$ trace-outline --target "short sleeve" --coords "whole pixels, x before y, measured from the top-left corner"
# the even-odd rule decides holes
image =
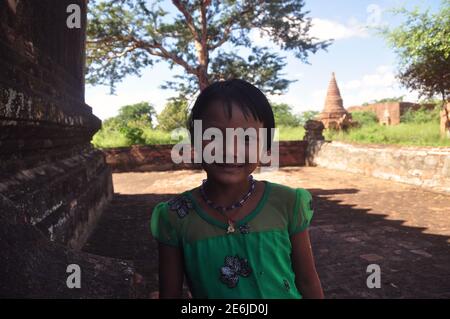
[[[177,234],[176,229],[169,215],[168,205],[166,202],[162,202],[157,204],[153,210],[151,218],[151,232],[153,237],[159,242],[169,245],[179,247],[179,242]]]
[[[300,188],[296,188],[296,200],[293,215],[294,213],[293,224],[290,228],[290,234],[291,236],[295,234],[303,231],[309,227],[314,212],[313,209],[312,195],[306,189]]]

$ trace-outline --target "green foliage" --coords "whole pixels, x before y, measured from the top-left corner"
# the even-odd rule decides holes
[[[406,123],[428,123],[430,122],[435,123],[439,123],[440,119],[440,107],[436,104],[433,110],[428,109],[423,106],[419,109],[415,111],[408,109],[401,117],[401,122]]]
[[[389,126],[374,124],[351,129],[346,132],[329,130],[324,130],[324,135],[327,140],[334,140],[346,142],[353,142],[365,144],[369,143],[384,144],[409,145],[414,146],[441,146],[450,147],[450,139],[440,137],[439,128],[439,123],[428,122],[426,123],[400,123],[399,125]]]
[[[138,144],[143,145],[173,144],[179,142],[181,139],[173,140],[170,133],[165,131],[145,127],[140,130],[131,130],[131,133],[129,133],[128,137],[118,130],[106,131],[104,128],[95,134],[93,138],[92,143],[95,147],[100,148],[125,147]]]
[[[217,57],[211,62],[210,75],[211,81],[215,81],[221,79],[226,80],[236,78],[245,79],[260,89],[264,92],[274,94],[282,94],[293,80],[284,79],[280,77],[282,69],[286,66],[285,59],[274,53],[270,52],[265,48],[253,47],[251,52],[246,58],[241,55],[234,52],[228,53],[219,51]]]
[[[172,88],[185,95],[191,95],[199,89],[216,80],[238,77],[250,81],[268,93],[276,94],[285,91],[292,81],[284,78],[281,71],[285,65],[285,59],[266,47],[255,46],[250,37],[250,32],[256,30],[268,37],[283,50],[291,52],[302,61],[307,62],[309,55],[327,47],[332,41],[322,41],[310,36],[311,22],[303,0],[269,0],[253,1],[215,0],[207,1],[189,0],[172,2],[178,14],[170,15],[161,6],[162,0],[111,0],[107,1],[91,0],[89,4],[87,34],[87,60],[88,66],[87,81],[92,84],[108,84],[113,92],[116,83],[128,75],[139,75],[142,69],[161,61],[169,62],[169,67],[182,66],[184,74],[175,76],[176,81],[167,82],[163,87]]]
[[[101,129],[93,136],[92,143],[95,147],[100,148],[106,148],[127,146],[131,145],[130,141],[123,135],[118,128],[115,118],[111,118],[104,121]]]
[[[379,99],[371,100],[373,101],[363,103],[362,106],[366,106],[372,104],[382,103],[395,102],[403,102],[404,96],[400,96],[398,97],[394,97]]]
[[[128,126],[121,127],[119,130],[127,139],[133,145],[139,145],[145,144],[145,140],[144,135],[143,137],[144,132],[142,128],[137,126],[127,125]]]
[[[421,12],[417,9],[410,11],[403,8],[394,10],[395,13],[401,15],[405,18],[405,22],[393,29],[385,28],[382,33],[389,44],[393,47],[399,58],[400,62],[400,71],[398,76],[401,82],[407,87],[414,90],[418,90],[422,96],[430,97],[439,94],[443,102],[450,97],[450,43],[449,39],[450,31],[450,0],[442,0],[440,10],[436,13],[430,13],[429,10]]]
[[[177,99],[173,99],[166,104],[164,108],[161,112],[157,117],[158,121],[158,128],[168,132],[180,127],[186,127],[187,120],[188,114],[188,104],[186,99],[179,98]]]
[[[377,124],[378,123],[378,119],[375,113],[371,111],[355,111],[351,113],[353,121],[357,122],[359,126],[364,126],[368,125]]]
[[[121,107],[119,111],[119,115],[115,119],[120,122],[122,127],[128,124],[133,123],[136,125],[153,127],[153,120],[156,116],[156,112],[153,106],[146,102],[138,103]]]
[[[320,112],[316,111],[305,111],[301,113],[299,117],[299,124],[303,126],[306,122],[306,121],[314,119]]]
[[[145,144],[146,140],[144,136],[144,131],[147,129],[152,129],[153,125],[152,123],[156,113],[152,105],[146,102],[139,102],[141,103],[123,106],[119,109],[119,113],[117,116],[109,118],[103,121],[101,130],[94,135],[93,140],[93,144],[98,147],[114,147],[121,145]],[[117,143],[111,138],[117,139]]]
[[[291,106],[285,103],[271,103],[272,109],[274,114],[276,126],[280,126],[295,127],[300,125],[300,117],[294,114],[293,114]]]

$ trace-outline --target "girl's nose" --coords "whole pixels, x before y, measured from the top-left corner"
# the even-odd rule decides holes
[[[244,163],[245,161],[245,144],[240,143],[238,138],[237,137],[231,138],[226,139],[223,145],[224,145],[224,162],[231,160],[234,163]]]

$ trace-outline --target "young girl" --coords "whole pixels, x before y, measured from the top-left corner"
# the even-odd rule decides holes
[[[225,147],[223,154],[233,157],[234,162],[218,161],[209,164],[203,160],[202,166],[208,176],[200,186],[177,195],[167,202],[161,202],[154,208],[151,223],[152,236],[159,242],[159,270],[160,298],[181,298],[183,281],[185,276],[193,298],[323,298],[323,293],[315,267],[307,228],[310,223],[313,213],[310,193],[302,188],[293,188],[268,181],[255,180],[251,174],[259,164],[251,162],[246,151],[244,164],[237,161],[236,147]],[[270,132],[275,126],[273,112],[267,99],[260,90],[244,80],[229,80],[214,83],[202,91],[192,109],[189,121],[189,128],[193,137],[194,121],[201,120],[203,130],[217,127],[226,137],[226,128],[258,129],[263,128],[270,130],[263,144],[270,151],[273,136]],[[203,149],[212,141],[202,141]],[[244,147],[248,150],[249,144],[246,139]],[[258,132],[257,141],[263,137]]]

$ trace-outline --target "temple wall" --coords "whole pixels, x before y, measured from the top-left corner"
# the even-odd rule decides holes
[[[0,249],[2,256],[0,268],[0,297],[100,297],[129,296],[133,271],[130,264],[126,262],[121,263],[107,258],[85,254],[79,251],[92,230],[113,193],[112,176],[102,152],[93,148],[90,142],[93,135],[101,128],[101,121],[92,114],[92,110],[84,101],[84,78],[86,7],[86,0],[9,0],[0,2]],[[73,263],[81,265],[83,276],[81,289],[70,289],[66,286],[67,266]],[[69,29],[66,24],[67,14],[66,9],[69,4],[78,5],[81,10],[81,28]]]
[[[450,193],[450,148],[401,147],[384,145],[364,145],[335,142],[319,142],[316,147],[312,149],[311,159],[315,165],[322,167],[350,172],[409,184],[436,191]]]
[[[171,152],[173,145],[163,145],[141,146],[136,145],[131,147],[109,148],[102,150],[106,157],[106,161],[111,168],[115,172],[146,171],[155,171],[179,169],[200,169],[201,165],[193,163],[193,152],[191,152],[191,164],[180,163],[176,164],[172,161]],[[305,166],[307,141],[283,141],[279,143],[279,166]]]

